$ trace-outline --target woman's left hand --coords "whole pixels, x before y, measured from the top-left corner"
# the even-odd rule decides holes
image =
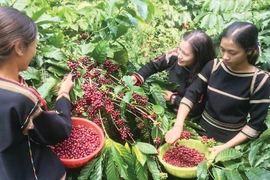
[[[221,152],[226,149],[224,146],[225,145],[217,145],[219,146],[215,146],[211,148],[209,148],[209,150],[214,157],[215,157]]]
[[[170,101],[171,96],[174,94],[173,92],[169,91],[166,90],[165,93],[167,94],[163,94],[164,97],[166,101]]]

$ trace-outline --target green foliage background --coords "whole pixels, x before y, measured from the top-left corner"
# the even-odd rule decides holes
[[[218,35],[226,26],[235,21],[248,21],[254,23],[259,29],[259,39],[261,46],[261,56],[257,65],[266,70],[270,71],[270,0],[140,0],[93,0],[89,1],[75,0],[65,0],[61,1],[55,0],[0,0],[0,5],[11,6],[23,11],[31,17],[37,24],[39,28],[39,35],[38,52],[27,71],[22,72],[22,76],[37,89],[53,109],[57,91],[57,85],[65,74],[69,72],[66,62],[83,56],[87,56],[101,63],[106,59],[111,59],[120,64],[123,75],[129,75],[138,69],[141,65],[172,48],[177,47],[182,35],[188,30],[201,29],[211,36],[218,48]],[[155,158],[156,153],[150,144],[121,144],[109,138],[105,146],[103,155],[89,162],[80,172],[78,176],[70,175],[68,179],[116,179],[120,178],[125,179],[160,179],[165,176],[161,172],[159,165]],[[252,141],[223,152],[217,158],[215,163],[222,162],[223,168],[214,164],[210,172],[203,171],[203,164],[198,171],[198,179],[204,179],[210,175],[215,179],[258,179],[262,180],[270,177],[270,149],[269,140],[270,116],[266,120],[267,129],[256,141]],[[157,104],[163,106],[164,102],[161,97],[162,91],[158,83],[143,88],[147,95],[153,94]],[[72,93],[73,100],[81,96],[80,85],[78,82]],[[158,79],[162,81],[167,76],[162,72]],[[158,76],[152,76],[148,82],[155,82]],[[86,39],[81,37],[82,32],[88,35]],[[166,115],[165,119],[174,119]]]

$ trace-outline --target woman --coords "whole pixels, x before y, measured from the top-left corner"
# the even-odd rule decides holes
[[[270,81],[269,74],[257,68],[255,65],[259,55],[258,34],[258,29],[253,24],[245,22],[235,22],[225,29],[220,36],[220,51],[223,58],[211,61],[206,65],[196,79],[189,88],[181,102],[178,112],[177,119],[173,127],[165,136],[166,141],[170,144],[175,143],[180,136],[183,129],[183,124],[186,117],[193,105],[199,98],[202,93],[207,93],[207,98],[205,108],[199,123],[206,131],[198,133],[225,143],[222,145],[214,147],[210,149],[216,156],[225,149],[233,147],[249,139],[256,138],[262,129],[267,113],[270,100]],[[250,115],[250,120],[247,122],[247,115]]]
[[[70,75],[62,82],[56,103],[56,111],[46,112],[46,103],[33,88],[28,87],[24,80],[19,76],[19,72],[26,70],[31,60],[36,54],[37,35],[38,31],[36,24],[27,16],[13,8],[0,6],[0,13],[0,100],[1,104],[0,109],[0,118],[1,122],[0,131],[0,179],[7,180],[31,180],[35,179],[44,180],[59,180],[65,178],[65,168],[57,156],[51,150],[49,145],[53,145],[68,138],[71,132],[70,104],[69,91],[73,87],[72,76]]]
[[[153,74],[166,70],[168,70],[168,82],[174,82],[180,85],[178,87],[174,92],[166,91],[166,95],[163,95],[167,102],[171,102],[173,106],[172,108],[177,111],[179,104],[187,89],[191,83],[207,62],[215,58],[216,58],[215,48],[211,39],[208,35],[203,32],[199,30],[193,30],[195,31],[188,32],[184,34],[181,42],[178,48],[172,50],[150,62],[141,68],[138,72],[133,74],[133,80],[134,84],[141,85],[145,80],[147,78]],[[195,105],[190,115],[193,117],[200,115],[202,112],[204,105],[203,101],[200,100],[195,103]]]

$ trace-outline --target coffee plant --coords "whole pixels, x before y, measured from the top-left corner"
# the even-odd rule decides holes
[[[86,118],[94,122],[102,128],[106,136],[106,142],[101,153],[82,168],[73,170],[67,169],[67,180],[88,179],[107,179],[111,180],[122,179],[134,180],[160,179],[168,177],[157,160],[157,148],[164,143],[164,133],[173,125],[176,115],[168,110],[167,104],[162,95],[164,89],[171,90],[175,88],[175,84],[166,83],[167,76],[165,72],[152,76],[140,87],[133,85],[130,75],[143,64],[179,44],[182,34],[189,30],[201,29],[207,32],[213,39],[218,48],[218,35],[226,25],[238,20],[245,20],[255,23],[259,29],[259,39],[261,46],[261,55],[257,65],[266,70],[270,71],[270,35],[269,0],[263,0],[228,0],[178,0],[111,0],[101,1],[65,0],[61,1],[53,0],[0,0],[0,5],[12,6],[27,13],[37,23],[39,30],[39,41],[36,55],[27,71],[20,73],[30,85],[34,86],[46,100],[52,110],[58,90],[57,86],[66,74],[72,72],[76,79],[74,88],[71,93],[72,107],[72,115]],[[206,162],[201,162],[198,166],[198,179],[253,179],[268,179],[270,171],[270,141],[270,116],[267,116],[265,123],[267,127],[258,139],[250,141],[220,153],[212,164],[209,170]],[[214,140],[199,137],[194,129],[202,128],[191,120],[185,121],[184,132],[181,138],[186,139],[190,138],[201,140],[210,146],[217,144]]]

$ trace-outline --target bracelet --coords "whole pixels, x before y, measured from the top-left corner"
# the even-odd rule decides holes
[[[65,95],[69,96],[69,93],[65,92],[60,92],[62,93],[58,93],[58,97],[59,96],[63,94],[67,94]]]

